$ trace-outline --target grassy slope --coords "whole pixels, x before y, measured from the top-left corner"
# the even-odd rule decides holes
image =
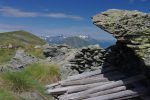
[[[0,33],[0,45],[7,46],[9,45],[7,44],[12,44],[14,46],[19,46],[19,48],[21,48],[25,50],[30,54],[40,58],[44,58],[44,56],[42,54],[42,50],[40,49],[34,49],[34,46],[37,45],[42,45],[46,43],[45,41],[34,35],[28,32],[24,31],[12,31],[14,32],[10,32]],[[0,49],[0,64],[3,64],[9,61],[11,57],[12,58],[15,54],[15,51],[17,50],[13,49]]]
[[[10,32],[0,33],[0,45],[12,43],[12,44],[21,45],[21,46],[26,45],[32,44],[35,45],[40,45],[45,43],[45,41],[34,35],[28,32],[24,31],[12,31],[14,32]]]
[[[44,86],[51,83],[58,81],[59,77],[59,69],[57,65],[53,65],[39,64],[33,64],[18,72],[8,72],[0,73],[0,100],[22,100],[22,99],[17,99],[20,98],[18,94],[18,96],[14,95],[17,94],[27,92],[35,92],[37,93],[44,98],[46,98],[43,100],[50,100],[52,99],[45,94],[45,90]],[[26,100],[24,98],[23,100]]]
[[[57,66],[55,65],[36,64],[33,64],[18,72],[8,72],[0,73],[0,100],[25,100],[25,99],[20,97],[19,94],[19,93],[30,92],[35,92],[37,93],[44,98],[46,98],[43,100],[51,100],[51,98],[46,96],[44,86],[47,84],[49,84],[57,81],[59,77],[59,70]],[[16,31],[14,32],[0,33],[0,45],[5,45],[12,44],[18,46],[19,46],[19,48],[25,49],[27,53],[34,55],[38,57],[43,57],[42,53],[42,49],[34,49],[34,46],[37,45],[41,45],[45,44],[45,41],[27,32],[23,31]],[[10,60],[10,58],[14,56],[15,54],[16,49],[0,49],[0,64],[6,63],[6,62]]]

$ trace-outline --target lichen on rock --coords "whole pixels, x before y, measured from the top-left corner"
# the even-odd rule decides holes
[[[106,11],[99,14],[98,14],[92,18],[94,24],[99,27],[103,30],[108,32],[109,33],[113,34],[113,35],[117,40],[117,42],[124,44],[129,48],[131,48],[133,51],[134,49],[135,54],[141,58],[144,62],[146,66],[149,66],[150,66],[150,55],[149,51],[150,47],[150,14],[137,11],[136,10],[132,11],[124,10],[111,9]]]

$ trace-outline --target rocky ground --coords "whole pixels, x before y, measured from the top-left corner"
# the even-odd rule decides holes
[[[30,55],[24,52],[26,51],[22,50],[17,50],[15,56],[12,58],[11,59],[7,64],[1,65],[1,71],[5,71],[9,70],[14,71],[20,70],[27,66],[28,65],[35,63],[39,61],[40,60],[32,55]]]
[[[103,63],[104,62],[104,58],[105,50],[97,45],[93,45],[86,47],[85,47],[78,49],[74,49],[64,45],[47,45],[46,47],[45,45],[44,53],[47,58],[47,60],[44,60],[44,63],[51,63],[58,64],[60,67],[61,73],[61,77],[62,79],[66,78],[71,75],[77,74],[85,72],[87,72],[99,69]]]

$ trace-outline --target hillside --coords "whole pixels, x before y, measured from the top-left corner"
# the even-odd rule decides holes
[[[34,35],[28,32],[24,31],[12,31],[14,32],[10,32],[0,33],[0,45],[7,45],[11,43],[13,46],[13,44],[16,45],[27,45],[31,44],[34,45],[38,45],[45,44],[45,41]]]
[[[24,31],[12,31],[14,32],[10,32],[0,33],[0,56],[1,54],[0,59],[0,64],[4,64],[10,60],[15,54],[17,49],[21,49],[20,48],[25,50],[28,53],[37,57],[42,58],[43,58],[42,51],[41,49],[34,49],[34,46],[38,45],[42,45],[46,43],[45,41],[34,35],[28,32]]]

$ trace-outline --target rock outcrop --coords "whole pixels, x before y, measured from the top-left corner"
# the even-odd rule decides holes
[[[29,55],[24,52],[24,50],[18,50],[17,49],[16,54],[11,60],[9,66],[10,67],[15,70],[18,70],[25,67],[27,65],[37,62],[38,60],[36,57]]]
[[[1,72],[8,71],[19,71],[29,65],[35,63],[39,61],[39,59],[33,56],[28,54],[23,50],[17,50],[15,56],[12,58],[11,59],[8,63],[0,66],[1,67],[0,70]]]
[[[112,9],[107,11],[106,11],[93,17],[93,21],[95,25],[99,27],[103,30],[107,31],[109,33],[113,34],[114,36],[117,40],[117,42],[124,44],[128,47],[134,50],[137,55],[143,59],[146,65],[146,66],[150,66],[150,30],[150,14],[145,13],[137,11],[133,11],[121,10]]]

